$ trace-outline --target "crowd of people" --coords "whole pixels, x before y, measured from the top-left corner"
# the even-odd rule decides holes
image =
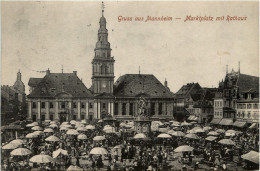
[[[207,169],[223,170],[240,168],[247,169],[258,169],[259,165],[249,160],[242,159],[241,156],[251,151],[259,152],[259,136],[258,129],[241,129],[230,126],[225,126],[191,123],[182,124],[175,121],[160,123],[165,129],[160,130],[160,126],[155,130],[144,133],[139,133],[134,130],[134,122],[115,127],[115,124],[111,123],[112,126],[105,125],[102,121],[92,125],[91,129],[77,129],[80,127],[87,127],[86,122],[80,122],[60,123],[52,121],[53,122],[32,123],[27,126],[25,130],[26,134],[33,134],[34,136],[17,137],[24,142],[16,146],[12,143],[12,139],[2,145],[2,170],[70,170],[71,165],[76,170],[179,170],[190,170]],[[54,160],[40,162],[32,162],[31,158],[39,154],[48,155]],[[19,148],[28,149],[30,153],[12,155],[12,151]],[[91,151],[97,147],[105,149],[104,153],[98,152],[93,154]],[[193,150],[182,149],[184,150],[176,152],[177,148],[187,146]],[[49,136],[57,137],[58,139],[47,141]],[[110,127],[112,131],[108,132],[104,131],[104,127]],[[76,130],[75,134],[68,134],[68,130]],[[55,155],[59,149],[66,152]],[[229,140],[233,143],[226,142],[220,143],[221,140]],[[33,127],[38,127],[39,130],[33,132]],[[233,130],[231,134],[227,134],[227,130]],[[95,137],[101,137],[105,137],[95,141]],[[138,134],[144,135],[144,137],[138,137]],[[212,134],[212,139],[207,139]],[[84,138],[78,138],[82,134]],[[14,146],[6,148],[10,144]],[[46,129],[53,130],[47,132]]]

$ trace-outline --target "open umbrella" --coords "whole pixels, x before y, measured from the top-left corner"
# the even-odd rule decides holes
[[[44,135],[43,131],[34,131],[33,134],[37,136]]]
[[[88,137],[84,134],[79,134],[77,138],[80,140],[86,140],[87,138]]]
[[[197,135],[190,133],[184,136],[187,138],[194,139],[199,139],[199,137]]]
[[[46,133],[53,133],[54,131],[54,130],[50,128],[47,128],[43,131]]]
[[[47,163],[54,162],[54,160],[51,156],[43,154],[45,153],[43,151],[41,154],[33,156],[34,157],[30,158],[30,162],[37,163]]]
[[[68,153],[67,150],[64,150],[60,148],[58,150],[54,151],[53,152],[53,158],[56,158],[60,155],[66,155],[67,157]]]
[[[181,131],[173,131],[175,132],[171,133],[171,135],[181,137],[186,135]]]
[[[218,133],[214,131],[210,131],[207,135],[211,135],[216,136],[220,133]]]
[[[181,125],[182,126],[189,126],[193,124],[191,124],[186,122],[182,122]]]
[[[219,133],[224,133],[226,131],[222,129],[217,129],[216,132]]]
[[[37,131],[42,131],[43,129],[39,126],[35,126],[31,128],[32,130]]]
[[[50,124],[56,124],[56,122],[55,121],[51,121]]]
[[[92,139],[95,141],[101,141],[105,139],[105,137],[103,136],[97,136]]]
[[[146,135],[142,133],[139,133],[137,134],[132,138],[137,139],[142,139],[146,138]]]
[[[50,128],[58,128],[58,125],[54,123],[54,124],[49,125]]]
[[[86,129],[91,130],[95,129],[95,126],[91,125],[87,125],[86,128]]]
[[[250,152],[243,155],[241,155],[241,159],[242,158],[246,160],[250,161],[254,163],[259,164],[259,152],[254,151],[250,151]]]
[[[209,136],[204,140],[213,141],[217,139],[218,138],[213,136]]]
[[[90,154],[99,155],[103,155],[108,154],[107,150],[105,148],[101,147],[97,147],[93,148],[90,152]]]
[[[17,144],[20,145],[25,144],[24,140],[18,139],[14,139],[16,140],[13,140],[9,143],[13,144]]]
[[[34,127],[35,125],[31,123],[29,124],[27,124],[26,127]]]
[[[104,121],[102,119],[97,122],[98,123],[102,123]]]
[[[66,125],[62,125],[62,127],[72,128],[72,126],[68,124]]]
[[[79,127],[75,130],[80,131],[87,131],[87,128],[83,127]]]
[[[55,136],[49,136],[49,137],[44,140],[46,141],[57,142],[61,140],[57,137]]]
[[[205,131],[208,131],[212,129],[211,127],[207,126],[205,127],[203,127],[204,132]]]
[[[32,153],[29,149],[23,148],[16,148],[18,149],[14,149],[10,154],[14,156],[23,156],[30,155]]]
[[[77,130],[73,129],[69,129],[66,133],[68,135],[78,135],[79,134]]]
[[[183,145],[178,147],[173,151],[176,152],[180,152],[193,151],[194,148],[187,145]]]
[[[7,150],[14,149],[18,148],[21,144],[17,144],[9,143],[5,145],[2,147],[2,149]]]
[[[162,133],[164,134],[160,134],[156,137],[161,138],[170,138],[172,137],[168,134]]]
[[[84,120],[81,120],[82,125],[83,124],[87,124],[88,123]]]
[[[71,120],[70,123],[71,124],[76,124],[76,121],[75,120]]]
[[[70,129],[66,127],[61,126],[63,127],[60,127],[60,130],[66,130],[66,131]]]
[[[62,125],[66,125],[70,123],[66,122],[62,122],[61,126]]]
[[[220,144],[233,145],[235,145],[235,142],[230,139],[223,139],[219,141]]]
[[[25,136],[25,137],[29,139],[36,138],[39,136],[33,133],[30,133]]]
[[[74,165],[76,166],[72,165],[65,171],[83,171],[83,169],[78,166]]]

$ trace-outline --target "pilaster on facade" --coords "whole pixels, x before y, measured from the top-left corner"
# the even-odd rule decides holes
[[[85,106],[86,112],[85,120],[89,118],[89,102],[87,101]]]
[[[159,115],[159,103],[157,101],[155,104],[155,115]]]
[[[131,115],[129,113],[129,109],[130,105],[128,101],[126,104],[126,115]]]
[[[49,104],[50,102],[48,100],[46,103],[46,120],[49,120],[50,118],[49,109],[50,111]]]
[[[59,104],[58,100],[55,100],[55,114],[54,118],[55,120],[59,120],[59,113],[58,115],[59,108]]]
[[[95,101],[94,104],[94,118],[97,118],[97,113],[98,113],[97,109],[98,111],[97,106],[97,101]]]
[[[81,110],[81,104],[80,100],[78,101],[77,110],[78,108],[77,113],[77,120],[80,120]]]
[[[31,120],[32,118],[32,102],[30,99],[28,102],[28,120]]]
[[[37,120],[40,120],[41,118],[41,102],[39,101],[37,101]]]

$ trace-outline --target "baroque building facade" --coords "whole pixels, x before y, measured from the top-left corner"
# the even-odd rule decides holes
[[[72,120],[82,120],[84,119],[90,121],[97,119],[101,119],[109,115],[111,115],[119,120],[133,120],[137,113],[138,109],[137,104],[137,100],[141,98],[145,99],[145,113],[156,119],[173,119],[173,114],[174,98],[173,94],[168,87],[166,80],[164,86],[154,75],[144,74],[127,74],[119,77],[115,83],[114,80],[114,57],[111,56],[111,51],[110,44],[108,40],[108,31],[106,27],[106,20],[102,11],[102,16],[99,21],[98,37],[95,49],[94,57],[92,61],[92,86],[88,89],[78,77],[76,70],[72,73],[51,73],[49,69],[46,71],[46,75],[42,78],[30,78],[29,82],[30,92],[28,96],[28,120],[58,120],[62,122]]]

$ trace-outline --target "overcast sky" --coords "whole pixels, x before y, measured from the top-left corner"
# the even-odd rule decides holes
[[[197,82],[204,87],[218,86],[218,82],[224,78],[227,63],[230,71],[233,67],[236,72],[239,60],[241,64],[241,73],[258,76],[258,46],[258,16],[258,2],[155,2],[105,2],[105,14],[111,47],[115,62],[115,81],[121,75],[128,74],[137,74],[140,65],[142,74],[153,74],[163,83],[166,77],[170,88],[174,93],[184,84],[191,82]],[[45,73],[40,73],[35,71],[43,71],[49,68],[51,72],[61,72],[62,64],[66,73],[70,73],[75,70],[88,88],[91,86],[91,74],[92,69],[91,62],[94,56],[94,50],[97,39],[97,33],[99,26],[99,20],[101,16],[101,2],[2,2],[2,71],[2,84],[13,85],[16,79],[16,74],[19,68],[22,74],[22,80],[26,86],[26,90],[28,94],[28,82],[30,77],[44,77]],[[187,15],[198,16],[236,16],[247,17],[247,21],[234,21],[230,22],[224,21],[202,22],[193,21],[183,22]],[[173,21],[158,22],[118,22],[118,16],[131,17],[145,17],[149,16],[168,16],[173,17]],[[176,21],[176,17],[181,19]]]

